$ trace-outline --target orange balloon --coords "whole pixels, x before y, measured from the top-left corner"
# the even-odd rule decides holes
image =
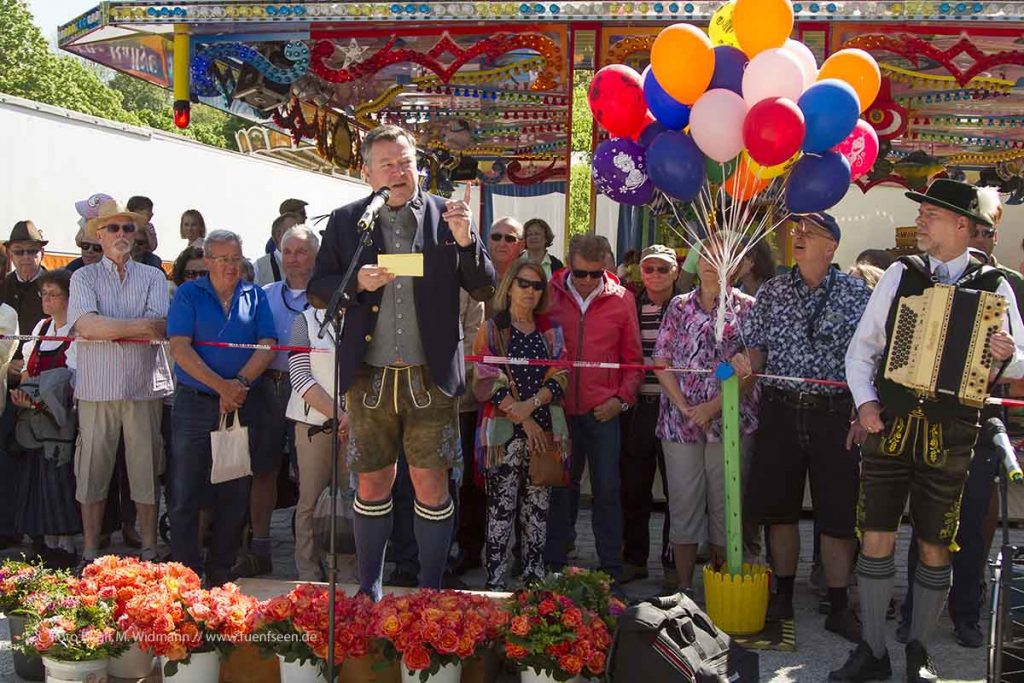
[[[881,74],[877,62],[869,53],[863,50],[851,48],[841,50],[831,55],[824,63],[819,72],[818,81],[828,78],[837,78],[851,85],[857,93],[861,104],[861,112],[866,111],[874,101],[879,91],[881,83]]]
[[[769,186],[771,179],[757,177],[751,170],[746,162],[746,158],[742,157],[733,175],[723,184],[723,188],[729,196],[738,201],[746,201],[751,199]]]
[[[794,24],[794,12],[790,0],[736,0],[732,18],[733,29],[741,48],[750,58],[767,49],[782,47],[790,37]]]
[[[715,62],[713,46],[707,35],[701,30],[690,24],[681,23],[668,26],[660,32],[651,49],[651,67],[658,84],[674,99],[684,104],[691,105],[702,95],[709,85],[713,75]]]

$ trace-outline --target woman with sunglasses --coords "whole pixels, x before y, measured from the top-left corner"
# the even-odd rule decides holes
[[[712,562],[717,568],[725,559],[725,493],[720,384],[713,374],[659,370],[656,374],[663,390],[656,435],[662,441],[668,485],[670,532],[680,590],[693,597],[693,576],[698,546],[706,527],[710,543]],[[716,323],[721,302],[719,272],[714,263],[720,243],[705,239],[700,248],[697,289],[672,299],[664,315],[653,353],[653,364],[662,367],[713,369],[721,362],[726,362],[741,349],[740,327],[753,308],[754,299],[733,287],[727,294],[724,333],[720,342],[716,337]],[[752,435],[757,428],[756,405],[758,399],[753,377],[744,380],[740,412],[741,449],[745,466],[749,455]]]
[[[184,283],[207,275],[208,272],[205,265],[203,249],[195,246],[189,246],[179,254],[174,263],[172,270],[172,279],[175,285],[180,287]]]
[[[565,368],[525,365],[501,365],[476,363],[473,378],[473,392],[481,404],[481,416],[477,438],[476,469],[485,473],[487,504],[486,556],[487,584],[488,590],[505,590],[510,567],[509,544],[518,518],[518,537],[521,541],[524,584],[543,580],[546,525],[551,487],[532,485],[529,474],[530,452],[547,454],[556,446],[566,464],[570,453],[567,423],[559,402],[564,392],[568,376]],[[496,314],[478,329],[473,345],[473,354],[532,359],[565,359],[565,347],[561,328],[553,325],[541,314],[547,306],[547,280],[541,265],[518,260],[510,266],[497,291],[493,304]]]

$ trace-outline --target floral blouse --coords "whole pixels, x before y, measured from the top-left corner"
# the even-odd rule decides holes
[[[741,326],[753,308],[754,299],[734,288],[729,295],[722,343],[718,343],[714,337],[719,301],[711,312],[705,312],[699,304],[699,289],[674,297],[665,312],[653,354],[653,358],[667,361],[670,366],[684,368],[707,369],[712,373],[675,373],[687,405],[694,406],[712,399],[720,393],[720,383],[713,372],[720,362],[727,362],[744,347],[741,337]],[[722,424],[720,415],[710,423],[706,432],[681,413],[663,391],[656,434],[659,439],[679,443],[721,442]],[[740,411],[740,430],[742,435],[749,435],[757,429],[757,412],[758,388],[741,398]]]

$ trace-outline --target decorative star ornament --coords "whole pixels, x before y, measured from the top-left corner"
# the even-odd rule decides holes
[[[360,46],[355,38],[352,38],[348,46],[341,49],[343,57],[343,69],[347,69],[351,65],[362,60],[363,53],[369,48],[364,46]]]

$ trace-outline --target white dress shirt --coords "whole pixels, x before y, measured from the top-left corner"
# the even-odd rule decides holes
[[[585,298],[578,292],[574,285],[571,273],[567,280],[567,289],[574,298],[581,310],[581,314],[585,314],[589,306],[594,300],[604,292],[605,288],[605,280],[603,275],[597,287]]]
[[[906,266],[898,261],[889,267],[877,284],[847,350],[845,361],[847,379],[855,404],[858,408],[866,402],[879,400],[874,384],[874,379],[886,345],[886,324],[891,306]],[[1015,350],[1003,377],[1014,379],[1024,377],[1024,327],[1013,291],[1004,277],[995,292],[1007,299],[1008,305],[1007,315],[1004,319],[1003,330],[1014,336]],[[966,252],[946,263],[951,283],[958,281],[968,267],[970,255]],[[929,256],[928,261],[933,272],[942,262]]]

